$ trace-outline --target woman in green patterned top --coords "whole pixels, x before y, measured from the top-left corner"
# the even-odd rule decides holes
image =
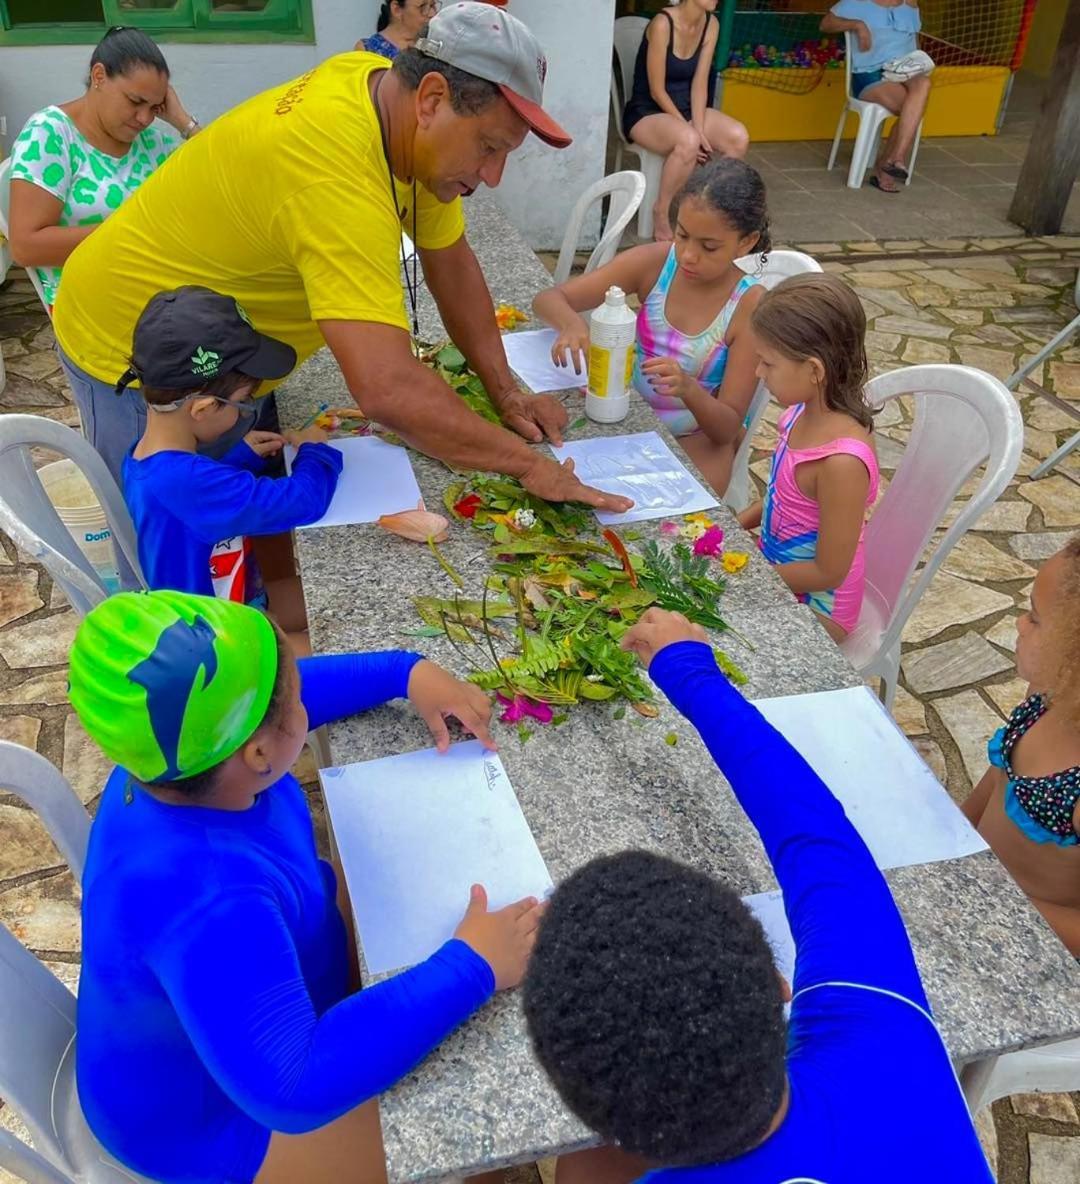
[[[178,144],[177,137],[154,123],[160,118],[186,140],[200,127],[186,111],[169,81],[169,70],[161,51],[149,37],[134,28],[118,27],[109,30],[92,54],[86,92],[80,98],[41,110],[30,117],[12,148],[9,236],[14,259],[37,274],[48,307],[54,303],[63,264],[74,249],[160,165]]]

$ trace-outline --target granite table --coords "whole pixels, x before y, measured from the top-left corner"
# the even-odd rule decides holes
[[[558,728],[539,728],[524,746],[509,727],[497,731],[505,767],[555,882],[597,854],[637,847],[662,852],[714,873],[744,895],[776,887],[759,842],[692,728],[665,701],[655,721],[628,713],[616,720],[611,704],[582,705]],[[988,852],[963,859],[898,869],[887,876],[904,916],[939,1025],[957,1066],[978,1066],[999,1053],[1080,1034],[1080,971],[995,858]],[[591,1145],[595,1139],[562,1105],[531,1055],[518,993],[503,993],[380,1100],[382,1125],[391,1184],[459,1177]],[[446,639],[406,638],[420,623],[410,599],[413,594],[452,595],[454,588],[428,549],[366,525],[299,530],[297,547],[314,649],[321,653],[403,646],[420,650],[460,675],[468,672]],[[752,552],[750,565],[729,579],[722,612],[755,648],[719,639],[750,677],[745,692],[751,699],[850,687],[861,681],[806,608],[797,604],[723,506],[713,512],[734,548]],[[468,202],[469,237],[495,298],[526,308],[549,276],[490,197],[477,195]],[[429,734],[407,704],[393,704],[329,727],[334,763],[361,761],[430,745]],[[278,393],[282,424],[297,427],[321,402],[348,406],[348,394],[336,362],[326,349],[310,359]],[[488,567],[482,537],[468,529],[454,528],[442,551],[465,580],[464,596],[479,596]],[[413,452],[412,462],[427,505],[438,509],[452,474],[439,463]],[[672,442],[646,405],[635,397],[627,420],[607,428],[589,423],[578,435],[655,430]],[[421,290],[421,334],[429,342],[444,335],[433,301]],[[564,394],[573,422],[584,402],[577,391]],[[635,525],[646,538],[659,534],[656,522]]]

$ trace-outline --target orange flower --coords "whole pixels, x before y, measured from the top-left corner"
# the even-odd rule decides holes
[[[417,509],[381,516],[377,522],[379,526],[406,539],[423,543],[428,541],[443,542],[449,535],[449,522],[445,517],[426,511],[421,500]]]
[[[747,553],[735,552],[725,552],[721,559],[721,563],[725,571],[733,574],[739,571],[746,566],[749,560],[749,556]]]
[[[529,319],[528,313],[512,305],[500,303],[495,310],[495,316],[498,327],[502,330],[512,330]]]

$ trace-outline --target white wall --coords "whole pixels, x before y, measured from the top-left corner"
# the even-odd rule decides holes
[[[576,196],[603,174],[607,128],[607,102],[611,52],[614,0],[512,0],[509,10],[532,27],[550,59],[544,104],[575,138],[572,147],[556,152],[532,136],[512,159],[496,195],[516,226],[536,249],[557,248]],[[207,121],[255,93],[300,74],[320,60],[351,48],[357,39],[374,31],[380,0],[313,0],[317,44],[164,43],[163,47],[175,84],[190,112]],[[29,115],[49,104],[73,99],[81,92],[92,47],[88,45],[0,47],[0,114],[7,118],[6,150]],[[595,218],[590,238],[595,243]]]

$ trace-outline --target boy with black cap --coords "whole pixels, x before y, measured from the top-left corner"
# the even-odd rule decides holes
[[[136,527],[140,562],[149,587],[217,596],[269,609],[300,652],[307,652],[306,617],[299,582],[295,577],[262,583],[247,540],[251,536],[278,534],[322,517],[330,503],[342,465],[341,453],[326,444],[327,434],[316,427],[285,435],[253,430],[219,460],[199,454],[198,448],[255,419],[254,394],[261,380],[281,379],[296,366],[293,347],[255,331],[237,300],[202,287],[188,286],[153,296],[135,327],[131,365],[116,385],[118,392],[137,379],[148,408],[145,432],[122,463],[124,495]],[[299,448],[290,476],[277,479],[261,475],[267,458],[279,452],[286,442]]]

